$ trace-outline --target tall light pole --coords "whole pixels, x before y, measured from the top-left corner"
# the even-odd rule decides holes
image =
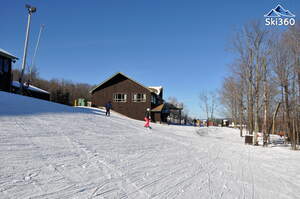
[[[28,43],[29,39],[30,27],[31,17],[32,13],[36,12],[36,8],[29,5],[24,6],[28,9],[28,22],[27,24],[26,35],[24,49],[22,64],[22,68],[20,80],[19,81],[21,85],[20,86],[22,93],[23,91],[23,77],[25,69],[27,53]]]

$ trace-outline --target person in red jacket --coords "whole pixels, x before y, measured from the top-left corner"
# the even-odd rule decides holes
[[[146,112],[145,113],[145,118],[144,119],[146,123],[145,123],[144,127],[151,129],[150,125],[151,117],[150,108],[147,108]]]

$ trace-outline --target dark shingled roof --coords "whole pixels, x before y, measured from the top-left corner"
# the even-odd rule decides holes
[[[143,87],[153,93],[157,94],[158,90],[153,87],[147,87],[130,78],[124,74],[120,72],[115,73],[113,76],[112,76],[98,85],[89,92],[92,93],[104,84],[113,78],[118,75],[121,75],[130,80]]]
[[[162,104],[157,106],[150,111],[153,112],[160,112],[164,109],[175,110],[181,110],[183,109],[175,106],[175,105],[168,103],[164,103]]]

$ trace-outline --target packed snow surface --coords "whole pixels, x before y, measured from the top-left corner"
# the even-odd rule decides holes
[[[69,107],[49,102],[7,93],[0,91],[0,198],[153,198],[181,198],[185,199],[194,198],[226,198],[230,199],[237,198],[269,199],[280,198],[300,198],[300,156],[298,151],[292,151],[288,148],[278,147],[267,148],[244,145],[237,130],[226,128],[202,128],[153,124],[153,130],[144,129],[143,122],[129,119],[114,112],[109,118],[100,109]]]

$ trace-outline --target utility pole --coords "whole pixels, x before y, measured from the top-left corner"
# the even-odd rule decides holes
[[[26,35],[24,49],[22,64],[22,68],[21,75],[20,80],[19,78],[21,92],[23,92],[23,77],[25,69],[27,53],[28,43],[29,39],[30,27],[31,17],[32,13],[36,12],[36,8],[34,7],[32,7],[29,5],[24,6],[28,9],[28,20],[27,24]]]
[[[40,40],[41,35],[44,28],[44,24],[42,24],[40,28],[40,29],[37,42],[34,53],[30,68],[30,82],[31,80],[32,68],[35,67],[35,63],[37,51],[39,46]]]

